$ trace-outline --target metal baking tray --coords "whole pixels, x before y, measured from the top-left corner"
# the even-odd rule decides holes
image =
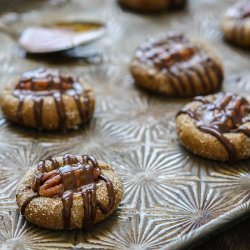
[[[183,31],[195,38],[206,40],[217,47],[223,58],[226,76],[222,90],[246,94],[250,93],[249,52],[231,47],[224,42],[220,30],[220,18],[224,10],[235,1],[229,0],[190,0],[187,10],[157,15],[141,15],[123,11],[113,0],[74,0],[70,1],[20,1],[15,7],[19,12],[16,22],[11,22],[9,26],[18,31],[30,25],[54,20],[101,19],[107,23],[108,33],[102,40],[86,48],[102,54],[102,63],[87,64],[80,60],[65,60],[56,57],[53,61],[42,58],[24,57],[23,53],[13,41],[0,33],[0,88],[17,77],[24,71],[41,66],[58,67],[64,71],[83,77],[93,86],[97,102],[94,118],[90,125],[80,130],[66,133],[43,133],[8,124],[0,114],[0,242],[3,249],[158,249],[177,249],[192,243],[228,223],[250,212],[250,161],[244,161],[229,165],[208,160],[192,155],[180,146],[175,131],[175,114],[188,100],[166,98],[148,93],[135,87],[128,68],[129,63],[136,47],[147,37],[173,30]],[[113,216],[95,226],[90,232],[78,231],[49,231],[30,224],[20,214],[15,202],[15,187],[27,170],[42,159],[67,152],[78,154],[92,154],[98,158],[111,164],[122,178],[125,186],[125,193],[121,204]]]

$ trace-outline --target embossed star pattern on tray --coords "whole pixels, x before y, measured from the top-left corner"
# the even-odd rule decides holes
[[[249,211],[250,168],[248,162],[242,162],[233,166],[206,160],[189,153],[180,145],[175,132],[175,114],[188,100],[172,99],[150,94],[136,87],[130,75],[128,65],[135,49],[147,36],[160,34],[173,29],[186,31],[194,37],[207,40],[219,49],[223,56],[227,75],[223,88],[228,91],[249,93],[249,54],[224,44],[219,28],[220,15],[233,1],[206,1],[195,0],[190,3],[188,10],[156,16],[142,15],[122,11],[114,0],[93,0],[89,1],[64,1],[56,11],[48,0],[39,5],[40,15],[36,15],[38,10],[23,12],[16,28],[21,29],[33,22],[41,23],[45,16],[47,21],[66,16],[70,19],[98,17],[107,22],[108,33],[105,37],[94,45],[96,51],[102,54],[103,64],[83,66],[80,62],[59,65],[60,69],[85,78],[93,86],[97,101],[93,122],[81,130],[64,133],[49,133],[20,128],[5,121],[0,112],[0,242],[5,248],[24,249],[62,249],[75,248],[98,249],[102,248],[111,249],[158,249],[162,247],[173,249],[215,229],[228,221]],[[14,196],[16,185],[29,167],[36,165],[39,160],[66,152],[78,154],[89,153],[111,164],[123,180],[125,188],[123,200],[116,213],[90,231],[55,232],[38,228],[25,221],[16,208]],[[24,59],[20,57],[17,46],[1,33],[0,57],[1,89],[8,81],[12,81],[24,71],[42,65],[47,66],[47,62],[42,60]]]

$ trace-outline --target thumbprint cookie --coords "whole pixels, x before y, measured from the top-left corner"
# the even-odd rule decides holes
[[[39,163],[37,168],[31,168],[24,177],[17,189],[16,200],[23,216],[32,223],[45,228],[57,230],[66,229],[90,229],[96,223],[106,218],[115,211],[121,200],[123,192],[123,185],[120,179],[108,164],[98,161],[93,157],[88,155],[76,156],[67,154],[62,157],[52,158],[48,160],[44,160]]]
[[[226,161],[233,162],[237,160],[249,158],[250,156],[250,104],[249,99],[230,93],[219,93],[214,95],[210,95],[205,97],[196,97],[192,102],[188,104],[177,114],[176,123],[177,132],[181,143],[189,150],[195,154],[211,159],[222,161]]]
[[[216,51],[208,45],[200,42],[191,41],[190,39],[181,33],[172,32],[162,37],[149,39],[138,48],[131,63],[130,69],[135,81],[138,85],[151,91],[174,97],[192,97],[198,95],[204,95],[212,92],[216,90],[220,87],[223,80],[223,67],[219,56]]]
[[[84,81],[74,77],[60,73],[60,70],[44,69],[38,69],[24,73],[14,87],[7,87],[3,92],[1,106],[5,117],[10,121],[28,127],[46,130],[56,130],[75,129],[79,127],[90,120],[93,114],[94,108],[94,99],[92,90],[88,84]]]
[[[156,12],[166,10],[178,9],[183,8],[186,4],[186,0],[119,0],[120,5],[128,9],[136,11],[145,12]]]
[[[237,3],[227,10],[222,19],[222,28],[224,35],[225,39],[234,44],[241,47],[250,48],[250,0],[246,0]]]

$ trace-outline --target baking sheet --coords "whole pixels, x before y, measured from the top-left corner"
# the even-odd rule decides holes
[[[159,15],[141,15],[125,12],[112,0],[25,1],[28,5],[20,3],[15,6],[20,14],[8,19],[12,28],[19,31],[32,24],[37,24],[54,20],[100,19],[107,23],[107,35],[88,49],[102,53],[103,62],[89,65],[80,60],[76,61],[59,59],[50,61],[43,58],[25,58],[23,53],[11,39],[0,33],[0,88],[17,77],[24,71],[41,66],[58,67],[66,72],[83,77],[93,86],[97,102],[94,118],[89,126],[80,130],[67,133],[43,133],[22,128],[7,123],[0,112],[0,243],[3,249],[119,249],[176,249],[203,237],[223,225],[250,212],[250,161],[243,161],[230,166],[226,164],[206,160],[191,154],[180,146],[175,131],[175,114],[189,100],[171,99],[153,95],[136,88],[128,70],[128,66],[135,49],[147,37],[160,34],[172,30],[184,31],[193,37],[209,41],[220,51],[224,62],[226,78],[223,85],[223,90],[244,94],[250,94],[249,52],[234,48],[224,43],[219,27],[220,17],[224,10],[235,1],[229,0],[191,0],[187,10]],[[125,186],[125,193],[121,204],[114,215],[98,225],[91,232],[73,231],[58,232],[42,229],[28,223],[21,215],[15,203],[15,188],[27,169],[37,164],[39,160],[66,152],[77,154],[92,154],[98,158],[111,164],[122,178]],[[6,14],[0,18],[6,21]]]

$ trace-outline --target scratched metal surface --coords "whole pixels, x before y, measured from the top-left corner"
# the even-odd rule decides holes
[[[180,30],[200,39],[207,40],[218,48],[223,57],[226,75],[223,89],[245,94],[250,93],[249,52],[230,47],[223,42],[219,27],[221,13],[234,1],[202,0],[191,0],[187,10],[174,13],[155,16],[138,15],[122,11],[112,0],[71,1],[25,1],[28,5],[17,4],[16,8],[20,13],[16,22],[11,21],[11,15],[1,16],[1,20],[10,20],[12,28],[20,30],[31,24],[61,19],[99,18],[107,22],[108,32],[106,37],[94,45],[95,49],[103,54],[103,63],[87,65],[80,61],[75,62],[59,60],[58,67],[67,72],[85,77],[94,88],[97,104],[94,118],[90,126],[84,129],[64,134],[56,133],[41,133],[20,128],[7,123],[0,112],[0,243],[3,249],[118,249],[157,249],[161,248],[176,249],[205,236],[210,232],[243,215],[250,212],[250,161],[244,161],[231,166],[193,156],[180,146],[175,131],[175,113],[189,100],[172,100],[148,94],[136,88],[128,70],[128,65],[134,50],[146,37],[172,30]],[[80,231],[58,232],[42,229],[28,223],[20,214],[15,202],[15,188],[27,169],[36,165],[38,161],[52,155],[57,155],[65,152],[83,154],[89,153],[113,165],[122,178],[125,186],[125,193],[121,204],[115,214],[89,232]],[[25,58],[14,42],[4,35],[0,33],[0,90],[7,83],[20,75],[22,71],[41,66],[57,67],[57,63],[45,61],[41,59]]]

